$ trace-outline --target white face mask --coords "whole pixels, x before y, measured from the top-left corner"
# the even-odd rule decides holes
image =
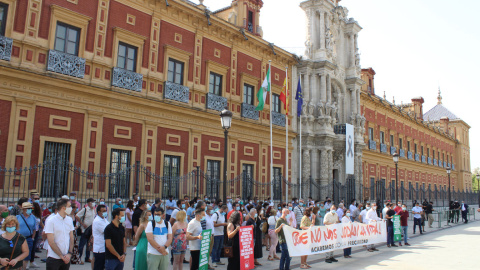
[[[65,211],[67,215],[70,215],[72,211],[72,207],[68,207],[68,209],[67,207]]]
[[[96,203],[94,201],[92,204],[92,207],[95,207],[96,205]]]

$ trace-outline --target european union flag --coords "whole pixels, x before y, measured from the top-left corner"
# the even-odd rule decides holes
[[[295,99],[297,100],[297,117],[300,117],[302,113],[303,100],[303,96],[301,87],[301,83],[299,79],[298,83],[296,95]]]

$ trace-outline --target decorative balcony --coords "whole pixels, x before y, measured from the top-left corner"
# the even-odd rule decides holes
[[[341,134],[345,135],[346,133],[346,124],[337,124],[339,125],[334,125],[334,133],[337,134]]]
[[[405,157],[405,151],[403,149],[399,149],[399,153],[400,157],[406,158]]]
[[[431,157],[429,157],[427,158],[428,164],[432,165],[432,161]]]
[[[446,168],[447,166],[447,162],[445,160],[443,163],[444,166],[442,166]]]
[[[259,111],[255,110],[256,106],[250,104],[244,103],[242,103],[242,105],[241,110],[242,108],[241,115],[242,117],[254,120],[258,120],[259,118]]]
[[[419,154],[415,154],[415,161],[420,161],[420,155]]]
[[[206,108],[208,109],[212,109],[218,111],[220,111],[224,110],[227,106],[227,98],[213,94],[214,93],[208,93],[207,96],[207,101]]]
[[[275,112],[272,111],[272,121],[273,125],[275,125],[285,127],[286,116],[283,114]]]
[[[376,141],[372,140],[369,140],[369,149],[372,150],[376,150]]]
[[[439,167],[443,167],[443,162],[439,160],[438,163],[438,165]]]
[[[453,169],[451,170],[455,170],[455,165],[453,163],[451,168]]]
[[[387,145],[385,144],[380,144],[380,152],[382,153],[386,153],[387,151]]]
[[[166,81],[164,85],[164,98],[167,99],[173,100],[185,103],[189,103],[189,88],[185,86],[181,85],[171,82]]]
[[[421,158],[422,163],[426,163],[426,156],[422,155]]]
[[[141,74],[126,70],[121,68],[115,67],[113,69],[112,86],[114,86],[134,91],[141,92],[142,88],[143,79],[143,75]]]
[[[396,147],[390,147],[390,154],[393,155],[396,153]]]
[[[438,162],[437,159],[433,159],[433,164],[434,166],[438,166]]]
[[[408,151],[407,154],[407,158],[411,160],[412,158],[413,160],[413,153],[410,151]]]
[[[81,58],[77,56],[53,50],[49,50],[47,70],[50,71],[70,76],[80,78],[84,78],[85,70],[85,59]]]
[[[0,36],[0,60],[10,61],[11,57],[13,40],[11,38],[3,37],[5,36]]]

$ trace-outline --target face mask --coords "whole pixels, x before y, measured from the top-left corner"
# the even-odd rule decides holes
[[[149,205],[147,205],[147,210],[150,211],[151,211],[151,206]]]
[[[153,216],[149,215],[151,216],[148,216],[148,220],[151,221],[153,220]]]
[[[92,203],[92,207],[95,207],[96,205],[96,203]]]
[[[300,206],[303,206],[303,203],[299,203]]]
[[[204,215],[201,219],[201,221],[205,221],[206,219],[206,217]]]
[[[120,199],[118,202],[119,206],[122,202]]]
[[[8,217],[9,213],[10,212],[3,212],[1,215],[2,218],[4,218]]]
[[[15,225],[14,227],[6,227],[6,231],[9,233],[13,233],[16,229]]]
[[[51,208],[48,209],[51,214],[53,212]]]
[[[208,201],[208,198],[203,199],[206,201]]]
[[[376,210],[377,208],[378,207],[373,207],[373,210]]]
[[[320,207],[324,207],[324,204],[320,204]]]
[[[404,211],[407,209],[404,207],[401,209]]]
[[[182,209],[185,209],[185,204],[182,204]]]
[[[320,217],[321,213],[320,210],[319,212],[318,210],[317,215],[319,215]]]
[[[336,210],[331,210],[331,213],[334,214],[336,213]]]
[[[70,200],[75,200],[75,196],[70,196]]]
[[[32,211],[32,209],[27,209],[26,212],[27,215],[31,215]]]
[[[211,215],[215,212],[212,210],[210,210],[209,213]]]
[[[386,204],[384,204],[384,207],[386,207]]]
[[[226,212],[222,212],[221,214],[225,216],[226,214]]]
[[[99,201],[99,205],[105,205],[105,202],[101,201],[100,203]]]
[[[256,214],[255,213],[254,218],[257,218],[258,214]]]
[[[278,210],[281,210],[281,207],[278,207]]]
[[[160,216],[155,216],[155,221],[158,223],[160,223],[162,219],[161,218]]]
[[[75,208],[75,213],[79,212],[78,211],[78,208]]]
[[[72,207],[68,207],[68,209],[67,207],[65,211],[67,215],[70,215],[72,211]]]
[[[196,202],[193,207],[196,208],[197,204]]]
[[[140,196],[139,197],[138,195],[137,200],[140,200]]]
[[[124,223],[125,221],[125,216],[123,216],[122,218],[121,216],[120,223]]]
[[[236,207],[236,211],[240,211],[240,207]]]
[[[290,210],[288,211],[292,211],[292,207],[287,208]]]
[[[8,209],[10,211],[14,208],[11,206],[9,206]]]
[[[40,203],[40,201],[38,200],[33,201],[36,203]]]
[[[372,208],[370,207],[366,207],[366,210],[370,210]]]
[[[103,212],[103,214],[102,214],[104,218],[107,218],[108,217],[108,213],[107,212]]]
[[[240,204],[243,205],[243,201],[240,201]]]
[[[401,207],[401,204],[398,204],[399,207]]]
[[[346,216],[349,217],[352,215],[349,213],[347,213]]]

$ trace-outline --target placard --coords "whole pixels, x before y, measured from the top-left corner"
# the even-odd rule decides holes
[[[345,129],[346,133],[345,134],[346,138],[345,147],[346,145],[345,160],[345,172],[347,175],[350,174],[354,174],[354,151],[355,147],[354,136],[354,126],[350,124],[344,124],[346,125]]]
[[[200,252],[200,257],[199,270],[208,270],[208,265],[210,246],[212,230],[211,229],[202,231],[202,236]]]
[[[393,226],[394,238],[394,242],[401,241],[401,235],[402,235],[401,231],[400,216],[398,215],[394,215],[393,218]]]
[[[239,229],[240,236],[239,234],[240,244],[240,269],[243,270],[249,270],[254,268],[254,252],[253,231],[253,227],[251,226],[244,226]]]

